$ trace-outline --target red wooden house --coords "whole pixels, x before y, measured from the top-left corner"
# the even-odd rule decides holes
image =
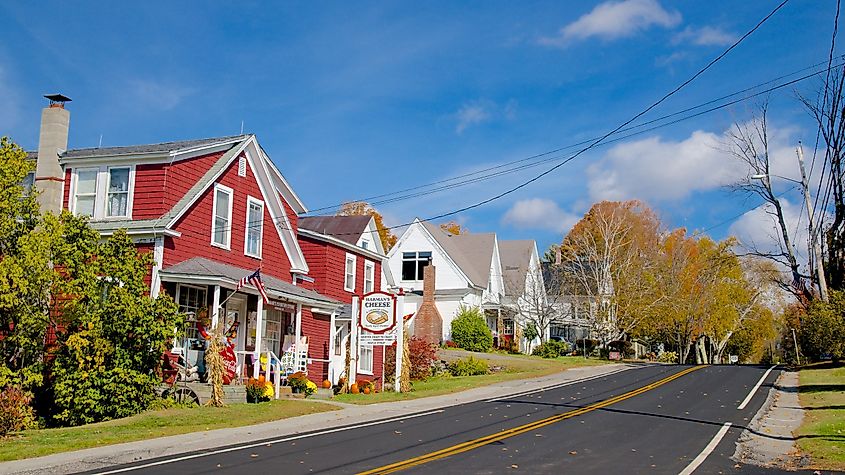
[[[328,328],[330,332],[324,333],[326,327],[321,325],[309,329],[310,334],[319,335],[320,347],[312,344],[318,340],[312,338],[309,354],[309,372],[326,372],[333,383],[348,372],[346,365],[346,356],[350,335],[352,297],[387,288],[388,281],[382,273],[382,262],[386,257],[373,218],[366,216],[322,216],[318,217],[304,217],[299,220],[299,242],[307,260],[311,265],[311,276],[314,280],[308,286],[320,293],[345,303],[344,310],[332,318]],[[351,355],[352,365],[356,370],[353,380],[361,379],[374,380],[380,389],[384,380],[384,347],[359,345],[356,354]]]
[[[328,374],[326,338],[332,333],[331,322],[349,300],[330,290],[343,271],[314,268],[303,253],[298,236],[299,215],[307,209],[252,134],[135,146],[67,149],[68,111],[64,108],[65,96],[51,96],[51,105],[43,111],[38,153],[30,153],[38,162],[34,180],[43,209],[56,212],[63,208],[90,217],[90,224],[104,236],[125,228],[139,248],[152,252],[156,261],[149,274],[151,296],[163,291],[172,295],[182,310],[191,314],[204,307],[228,328],[237,323],[235,346],[242,369],[250,365],[257,375],[257,355],[268,355],[282,359],[286,350],[293,358],[286,363],[295,368],[308,368],[310,378],[319,384]],[[190,323],[178,348],[190,363],[202,364],[202,344],[196,325]],[[239,280],[260,268],[269,299],[268,305],[250,285],[235,292]]]

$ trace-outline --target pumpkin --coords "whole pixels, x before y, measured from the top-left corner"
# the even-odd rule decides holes
[[[357,384],[358,383],[353,383],[350,387],[350,392],[353,394],[359,394],[359,388]]]
[[[370,387],[368,386],[363,389],[363,393],[368,395],[369,394],[371,393]]]
[[[259,375],[258,380],[258,381],[263,383],[264,381],[265,383],[265,376],[263,375]]]
[[[322,387],[326,389],[331,388],[332,384],[331,383],[328,379],[325,379],[322,383]]]

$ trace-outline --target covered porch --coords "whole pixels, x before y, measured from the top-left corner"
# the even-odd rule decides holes
[[[159,273],[164,289],[171,295],[188,318],[179,338],[174,344],[172,353],[181,356],[184,366],[198,376],[192,377],[196,381],[203,382],[206,374],[204,360],[208,334],[218,325],[222,325],[227,349],[223,351],[229,377],[223,380],[228,384],[239,384],[262,375],[276,387],[276,398],[279,394],[278,388],[289,374],[300,371],[307,374],[308,370],[309,333],[303,330],[303,318],[315,311],[328,315],[325,325],[329,326],[342,305],[338,302],[313,291],[296,286],[269,275],[261,274],[268,300],[267,304],[254,286],[248,285],[236,291],[239,281],[255,271],[201,258],[194,258],[163,269]]]

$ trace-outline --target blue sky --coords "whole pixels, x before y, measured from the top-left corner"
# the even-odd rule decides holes
[[[774,8],[776,2],[634,0],[603,2],[411,2],[296,4],[249,2],[192,3],[186,2],[20,2],[0,0],[0,135],[7,135],[27,149],[36,148],[43,93],[60,92],[72,97],[70,147],[111,146],[237,134],[242,129],[254,133],[311,210],[444,179],[573,144],[611,130],[690,76]],[[717,239],[736,233],[745,241],[765,242],[772,227],[754,201],[724,189],[743,174],[720,147],[732,122],[748,120],[754,101],[592,150],[519,192],[455,217],[472,231],[496,231],[502,239],[536,239],[541,251],[562,236],[595,200],[640,198],[648,202],[669,226],[705,230]],[[827,59],[835,4],[834,0],[791,0],[778,14],[709,71],[643,119],[655,118],[796,71]],[[392,225],[435,215],[480,201],[527,179],[557,162],[444,192],[377,206]],[[779,174],[797,178],[793,147],[799,139],[812,144],[815,132],[794,92],[812,93],[820,81],[809,80],[770,95],[770,121]],[[787,208],[797,229],[801,195],[787,191]]]

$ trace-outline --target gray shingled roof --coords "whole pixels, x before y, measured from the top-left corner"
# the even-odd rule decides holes
[[[161,270],[162,277],[166,280],[168,275],[215,277],[229,280],[236,284],[242,278],[253,273],[254,271],[222,263],[201,257],[195,257]],[[317,292],[300,287],[266,274],[262,274],[262,279],[267,290],[279,294],[283,297],[324,306],[342,306],[342,303]]]
[[[525,282],[535,244],[534,240],[505,240],[498,243],[506,295],[513,296],[521,296],[525,288]]]
[[[74,158],[105,157],[162,152],[169,152],[190,149],[222,142],[233,141],[239,141],[248,138],[250,135],[235,135],[200,139],[177,141],[125,146],[87,148],[75,149],[69,149],[62,154],[60,158]],[[28,152],[28,158],[37,158],[37,150]]]
[[[224,169],[228,161],[232,159],[238,147],[236,146],[241,142],[237,142],[211,166],[201,178],[197,180],[184,196],[169,210],[159,218],[146,220],[130,220],[98,221],[90,223],[93,228],[99,231],[107,231],[119,229],[126,229],[131,232],[131,230],[138,229],[164,228],[168,223],[172,219],[184,208],[199,194],[206,188],[211,185],[213,177]],[[247,139],[250,136],[242,136]]]
[[[439,226],[425,221],[421,221],[424,226],[469,279],[471,284],[487,289],[490,278],[490,273],[495,240],[495,233],[471,233],[456,235],[450,235],[441,230]]]
[[[298,227],[333,237],[353,245],[357,244],[358,240],[372,218],[369,216],[316,216],[312,217],[303,217],[298,220]]]

